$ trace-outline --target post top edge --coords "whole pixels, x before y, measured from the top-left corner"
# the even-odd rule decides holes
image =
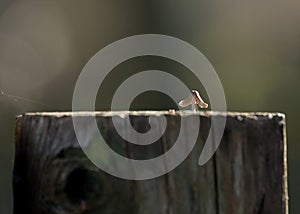
[[[186,110],[182,111],[171,110],[167,111],[154,111],[149,111],[89,111],[67,112],[28,112],[17,116],[17,118],[24,116],[31,116],[52,117],[56,117],[89,116],[100,116],[104,117],[117,116],[129,116],[127,115],[134,116],[160,116],[164,115],[175,116],[188,116],[197,115],[207,117],[214,116],[237,117],[255,118],[260,117],[267,117],[271,119],[276,116],[285,119],[285,114],[276,112],[229,112],[207,111],[190,111]]]

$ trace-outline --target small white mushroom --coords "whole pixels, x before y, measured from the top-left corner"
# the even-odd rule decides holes
[[[179,106],[183,107],[187,107],[187,106],[191,105],[193,111],[196,111],[196,104],[200,106],[200,108],[207,108],[208,106],[208,104],[204,102],[200,95],[198,91],[194,90],[191,91],[192,95],[191,95],[187,98],[183,100],[182,100],[179,102]]]

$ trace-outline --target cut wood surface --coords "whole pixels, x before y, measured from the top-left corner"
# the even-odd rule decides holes
[[[14,207],[14,213],[45,213],[50,214],[79,213],[125,213],[138,214],[157,213],[180,214],[194,213],[217,214],[226,213],[231,214],[238,213],[288,213],[286,142],[285,133],[285,119],[283,114],[277,113],[237,113],[161,111],[140,111],[136,112],[48,113],[28,113],[17,117],[15,137],[15,155],[13,175]],[[72,117],[90,117],[96,115],[97,123],[103,137],[109,146],[122,155],[132,159],[147,159],[156,157],[166,152],[177,139],[180,126],[180,117],[200,117],[199,137],[191,153],[180,165],[168,174],[149,180],[127,180],[115,177],[99,169],[86,157],[77,141],[73,128]],[[138,132],[146,132],[149,128],[148,116],[167,118],[167,129],[161,138],[152,145],[142,146],[128,143],[117,134],[112,122],[112,117],[117,117],[122,120],[129,116],[132,125]],[[222,117],[227,117],[227,123],[221,143],[215,155],[203,166],[198,166],[198,161],[210,128],[211,120],[213,116]]]

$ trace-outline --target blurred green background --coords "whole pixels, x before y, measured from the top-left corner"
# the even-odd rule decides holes
[[[12,189],[13,141],[15,116],[26,111],[64,111],[71,110],[72,95],[75,83],[83,67],[92,56],[103,47],[115,41],[128,36],[147,33],[166,34],[186,41],[196,47],[208,58],[221,79],[227,99],[228,111],[259,111],[282,112],[287,116],[288,162],[290,213],[300,213],[300,187],[299,183],[300,173],[297,169],[300,162],[299,149],[300,136],[296,133],[300,126],[297,122],[300,118],[297,112],[299,107],[300,73],[300,1],[237,1],[120,1],[78,0],[18,1],[0,0],[0,88],[3,92],[42,103],[40,104],[18,98],[0,95],[0,213],[12,213]],[[102,97],[97,100],[97,110],[107,110],[113,92],[121,82],[133,73],[147,69],[158,69],[165,70],[178,76],[190,86],[199,89],[189,72],[167,60],[146,57],[127,62],[118,66],[99,91]],[[150,105],[152,109],[167,108],[171,105],[168,98],[158,106],[155,92],[150,100],[141,97],[135,108],[143,109]]]

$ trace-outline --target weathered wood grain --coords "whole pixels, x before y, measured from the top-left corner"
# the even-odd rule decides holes
[[[151,180],[137,181],[126,180],[114,177],[95,167],[83,153],[76,139],[72,122],[72,116],[79,116],[75,113],[28,113],[16,118],[14,177],[13,183],[14,195],[14,213],[51,213],[55,214],[74,213],[193,213],[288,213],[285,119],[283,114],[259,113],[174,112],[122,112],[122,118],[118,112],[97,112],[96,116],[98,125],[106,141],[114,150],[127,157],[137,159],[148,159],[162,154],[170,148],[176,140],[180,126],[180,116],[187,117],[200,117],[200,134],[193,150],[182,164],[168,174]],[[152,145],[144,146],[129,144],[119,136],[113,128],[112,117],[119,117],[124,119],[124,115],[131,118],[132,125],[139,131],[146,131],[150,127],[146,117],[166,115],[168,123],[168,127],[162,138]],[[213,158],[203,166],[198,166],[198,159],[208,134],[210,126],[210,120],[212,116],[221,117],[227,117],[227,124],[221,144]]]

